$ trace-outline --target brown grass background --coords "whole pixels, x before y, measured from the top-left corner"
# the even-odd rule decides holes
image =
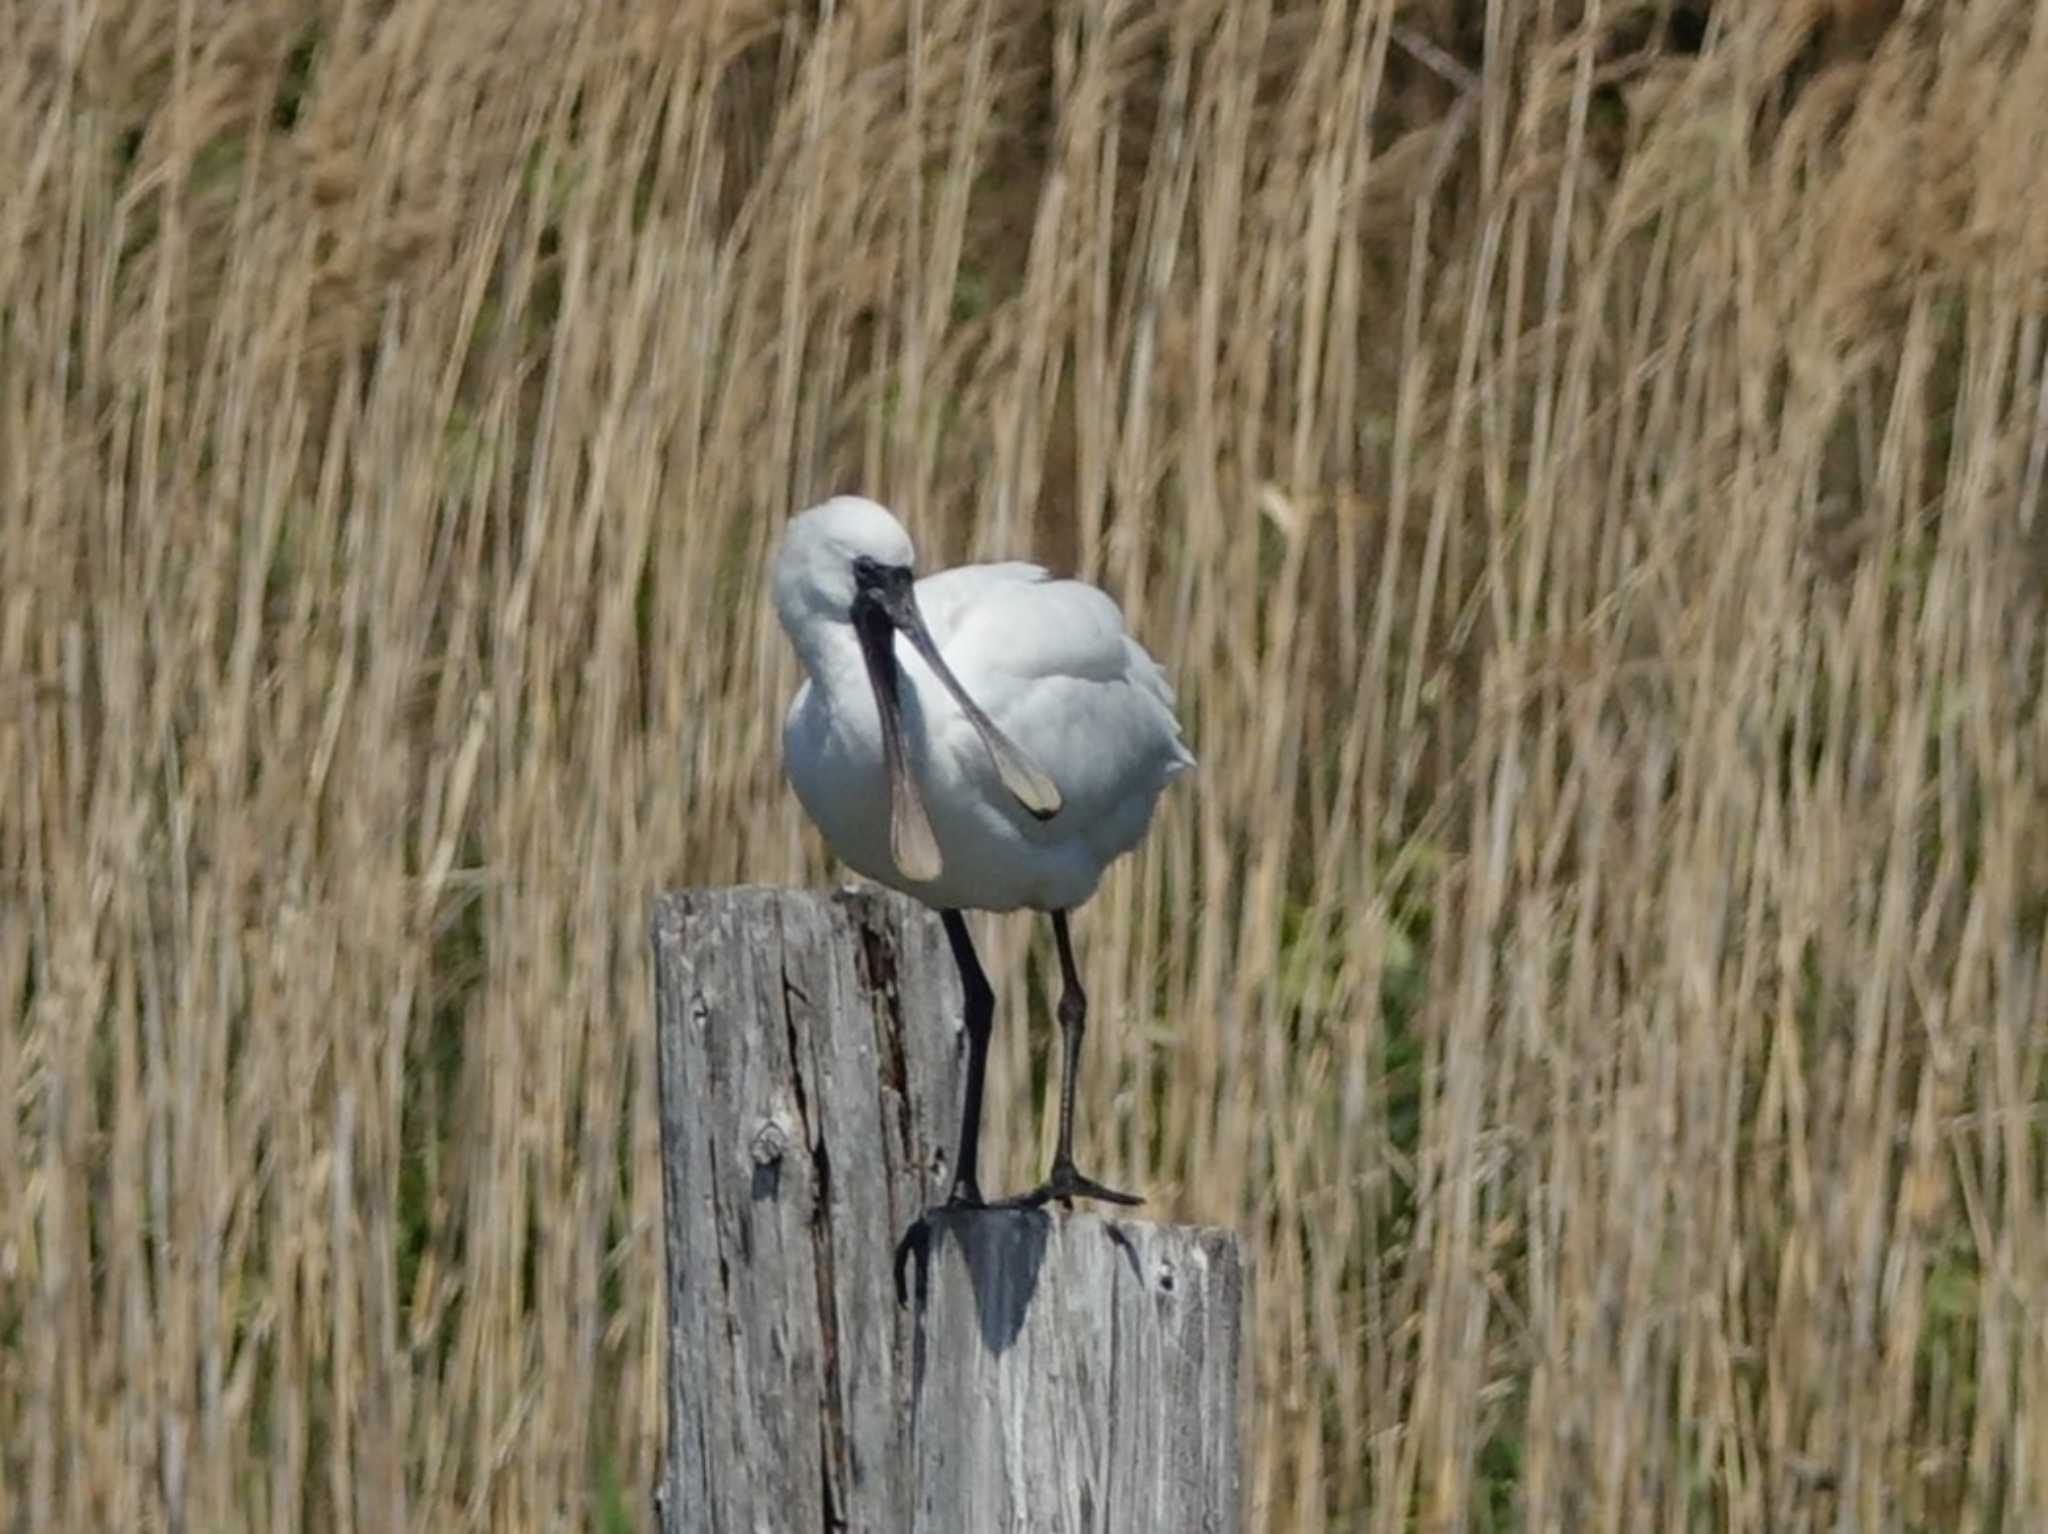
[[[827,0],[817,5],[528,0],[21,0],[0,63],[0,1530],[645,1529],[660,1429],[663,1331],[646,908],[658,886],[835,878],[778,773],[778,728],[795,665],[763,599],[763,564],[784,515],[833,489],[864,488],[902,509],[929,564],[1030,552],[1108,585],[1175,676],[1201,766],[1077,924],[1096,1006],[1083,1125],[1094,1170],[1149,1190],[1157,1214],[1239,1227],[1257,1258],[1252,1529],[1999,1529],[2048,1528],[2048,712],[2042,702],[2048,569],[2048,42],[2030,5],[1241,0]],[[1035,1177],[1050,1140],[1042,954],[1023,918],[981,923],[1001,994],[989,1181]]]

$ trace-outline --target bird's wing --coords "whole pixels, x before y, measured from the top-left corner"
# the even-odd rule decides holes
[[[1000,676],[1016,683],[1063,677],[1106,681],[1124,680],[1133,669],[1133,652],[1144,659],[1138,671],[1158,675],[1158,667],[1129,637],[1116,604],[1100,589],[1073,579],[1052,579],[1040,565],[1015,562],[954,568],[926,578],[916,585],[919,605],[942,653],[959,676]],[[1170,689],[1160,699],[1171,705]]]
[[[920,578],[914,586],[919,609],[942,652],[950,656],[952,638],[964,627],[982,604],[1017,589],[1030,590],[1050,582],[1050,576],[1043,566],[1026,562],[1004,562],[951,567]]]
[[[965,566],[920,581],[917,596],[943,654],[967,690],[1013,740],[1056,778],[1066,807],[1055,825],[1085,825],[1115,811],[1131,794],[1153,792],[1166,776],[1192,763],[1173,713],[1174,694],[1157,662],[1126,632],[1121,613],[1109,596],[1084,582],[1052,579],[1035,564]]]

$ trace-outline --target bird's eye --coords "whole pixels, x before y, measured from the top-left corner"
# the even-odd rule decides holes
[[[861,555],[853,559],[852,568],[857,585],[864,587],[869,587],[879,584],[882,576],[881,566],[872,557]]]

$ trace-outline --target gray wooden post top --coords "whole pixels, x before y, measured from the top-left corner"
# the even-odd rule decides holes
[[[939,1215],[909,1304],[897,1305],[891,1254],[904,1229],[947,1189],[963,1071],[959,985],[938,918],[912,901],[879,891],[815,893],[748,887],[662,895],[653,908],[666,1218],[669,1353],[667,1462],[657,1496],[663,1534],[814,1529],[1238,1534],[1241,1525],[1241,1342],[1247,1283],[1240,1244],[1231,1232],[1051,1210]],[[997,1028],[1051,1025],[1024,1015],[1021,998],[998,997]]]

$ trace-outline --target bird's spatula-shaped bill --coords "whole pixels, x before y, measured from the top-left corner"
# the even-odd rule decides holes
[[[919,787],[909,765],[901,718],[900,673],[893,654],[893,631],[902,631],[977,731],[1005,787],[1030,814],[1043,821],[1058,813],[1062,802],[1058,788],[1049,775],[1009,739],[966,692],[940,654],[917,607],[907,570],[878,588],[857,596],[853,617],[882,724],[886,770],[890,781],[892,858],[906,877],[924,882],[937,877],[943,865]]]
[[[1053,779],[1000,730],[963,688],[941,656],[932,638],[912,607],[913,623],[903,629],[926,663],[943,684],[978,733],[993,762],[1006,789],[1034,817],[1043,821],[1058,813],[1063,800]]]

